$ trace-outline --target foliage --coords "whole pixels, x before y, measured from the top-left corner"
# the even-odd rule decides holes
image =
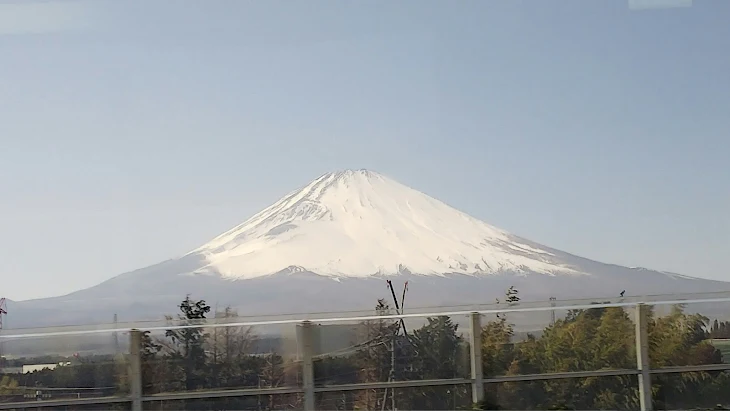
[[[165,358],[171,367],[171,371],[177,378],[176,389],[194,390],[204,388],[206,384],[205,372],[207,356],[204,345],[209,336],[202,327],[190,327],[166,330],[165,335],[171,342],[167,347]],[[207,314],[211,309],[204,300],[192,301],[188,295],[179,306],[181,312],[178,316],[179,324],[185,326],[203,326]]]
[[[162,335],[142,334],[142,375],[145,394],[204,389],[271,388],[301,384],[296,359],[283,356],[273,344],[262,350],[262,339],[251,328],[225,325],[213,327],[206,322],[211,309],[203,300],[193,300],[188,296],[179,304],[180,314],[169,318],[171,324],[197,327],[170,328]],[[515,337],[515,327],[504,313],[483,324],[481,334],[482,367],[486,377],[598,370],[632,369],[636,367],[635,334],[632,309],[614,308],[592,308],[572,311],[540,332],[539,336]],[[373,382],[457,378],[469,376],[468,345],[455,322],[449,316],[427,318],[425,325],[405,330],[406,323],[387,318],[365,321],[357,325],[357,343],[340,352],[319,355],[314,358],[315,384],[319,386]],[[612,376],[596,378],[572,378],[487,384],[485,401],[470,406],[469,385],[454,386],[359,390],[317,393],[317,409],[417,409],[613,409],[622,410],[639,409],[636,376]],[[666,316],[651,314],[648,323],[651,368],[722,363],[722,354],[708,339],[722,337],[724,323],[686,312],[683,306],[675,306]],[[128,390],[129,383],[126,379],[126,359],[111,355],[75,358],[70,365],[17,376],[0,376],[0,402],[26,389],[68,387],[70,395],[83,388],[93,389],[93,395],[112,395]],[[683,408],[722,409],[730,403],[730,376],[724,372],[653,375],[652,380],[654,409]],[[176,409],[288,409],[301,407],[301,399],[295,395],[269,395],[255,397],[150,403],[145,408]],[[512,286],[506,293],[504,302],[508,307],[520,303],[519,292]],[[238,316],[234,309],[227,308],[215,314],[216,321],[224,323]],[[378,300],[375,312],[383,317],[395,313],[384,300]]]
[[[17,390],[19,386],[18,381],[14,379],[7,375],[0,377],[0,395],[9,395],[14,394]]]
[[[531,337],[517,345],[512,342],[513,326],[502,317],[484,325],[482,335],[483,366],[486,376],[555,373],[610,369],[631,369],[636,367],[634,324],[627,312],[621,308],[593,308],[585,310],[572,310],[564,318],[547,327],[539,338]],[[609,377],[573,379],[556,379],[537,382],[503,383],[488,387],[484,403],[478,405],[483,409],[638,409],[637,378],[630,376]],[[651,368],[722,363],[721,353],[706,340],[707,318],[697,314],[686,314],[682,306],[675,306],[667,316],[657,317],[652,314],[648,324]],[[653,395],[656,409],[694,407],[715,407],[717,400],[730,401],[730,377],[726,374],[689,373],[653,377]]]

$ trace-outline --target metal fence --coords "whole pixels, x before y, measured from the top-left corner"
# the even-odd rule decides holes
[[[641,410],[652,410],[652,376],[662,374],[721,371],[730,370],[729,363],[651,369],[649,365],[648,318],[651,308],[677,305],[716,308],[730,302],[730,296],[723,294],[638,298],[599,303],[554,301],[538,304],[518,304],[513,306],[447,310],[421,310],[417,313],[386,315],[349,315],[294,318],[235,321],[211,320],[203,326],[207,329],[223,331],[229,327],[286,327],[290,332],[296,330],[291,354],[296,356],[297,372],[296,383],[284,386],[172,392],[147,395],[143,394],[142,367],[142,341],[145,331],[182,330],[202,327],[198,324],[140,323],[133,327],[113,325],[32,330],[4,330],[0,340],[5,342],[44,339],[56,337],[89,336],[104,334],[125,335],[124,345],[129,347],[125,356],[127,392],[110,396],[102,395],[89,398],[35,398],[31,400],[0,403],[0,409],[12,409],[99,406],[124,403],[133,410],[141,410],[149,402],[256,396],[285,395],[301,395],[300,407],[305,410],[316,410],[315,400],[317,393],[325,393],[383,389],[404,389],[418,387],[445,387],[462,386],[471,391],[471,401],[478,404],[485,396],[485,384],[577,378],[624,376],[636,376]],[[620,307],[632,313],[635,329],[636,365],[631,369],[605,369],[555,373],[494,376],[484,377],[481,344],[483,317],[500,314],[519,315],[542,313],[542,320],[553,322],[558,311]],[[468,347],[468,373],[445,379],[423,379],[352,383],[331,385],[316,384],[314,363],[318,357],[321,344],[317,336],[317,329],[323,325],[350,324],[382,320],[413,320],[445,316],[463,319],[461,323],[467,330],[463,333]]]

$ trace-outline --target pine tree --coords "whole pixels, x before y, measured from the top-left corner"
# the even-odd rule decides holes
[[[514,286],[510,286],[506,293],[506,301],[510,306],[515,304],[519,302],[521,300],[519,296],[518,295],[518,291]]]
[[[206,315],[212,309],[202,300],[191,300],[188,295],[178,307],[182,313],[178,315],[179,323],[187,326],[196,325],[201,327],[196,327],[167,330],[165,334],[172,341],[172,350],[167,355],[168,359],[177,364],[181,368],[184,388],[189,391],[205,387],[206,379],[205,371],[206,367],[206,353],[204,347],[208,335],[202,327],[206,319]]]
[[[458,332],[458,324],[454,324],[448,316],[432,318],[427,318],[427,324],[420,328],[413,331],[412,336],[412,342],[416,351],[411,360],[412,369],[407,377],[409,379],[445,379],[456,378],[465,373],[459,361],[462,357],[460,353],[463,348],[463,339]],[[418,389],[407,404],[409,409],[455,409],[455,399],[465,394],[450,392],[450,395],[444,395],[443,387]],[[398,408],[405,408],[405,403]]]
[[[144,331],[141,337],[141,359],[142,385],[143,393],[148,394],[158,393],[164,386],[164,369],[158,362],[157,354],[162,350],[162,345],[153,340],[149,331]]]

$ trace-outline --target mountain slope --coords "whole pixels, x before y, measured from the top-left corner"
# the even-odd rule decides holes
[[[327,276],[346,277],[361,277],[376,274],[418,273],[423,275],[456,273],[481,275],[508,272],[553,274],[581,274],[556,258],[554,254],[539,247],[531,246],[511,234],[473,218],[437,200],[375,172],[363,170],[324,174],[302,189],[289,194],[273,205],[191,253],[202,255],[209,263],[201,272],[210,272],[237,279],[253,278],[278,272],[288,267]]]
[[[211,241],[181,257],[117,276],[96,286],[60,297],[14,302],[7,323],[10,328],[53,325],[109,322],[115,313],[121,321],[160,318],[175,311],[178,303],[186,294],[205,299],[215,307],[232,306],[247,315],[364,310],[371,309],[378,298],[388,297],[383,278],[409,283],[408,307],[423,307],[490,304],[510,286],[517,286],[524,300],[595,298],[603,300],[617,297],[623,289],[627,296],[658,294],[730,291],[730,283],[706,280],[638,268],[630,268],[596,262],[523,239],[471,217],[437,200],[374,172],[349,170],[324,175]]]

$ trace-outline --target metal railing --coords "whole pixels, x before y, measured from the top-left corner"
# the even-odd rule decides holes
[[[687,304],[702,304],[730,302],[727,294],[702,295],[695,295],[685,299],[681,296],[624,300],[616,302],[572,304],[553,301],[542,306],[523,306],[519,305],[484,309],[434,311],[395,315],[369,315],[311,318],[305,320],[289,318],[276,320],[252,321],[211,321],[204,324],[180,325],[149,324],[141,327],[80,327],[57,329],[45,332],[41,330],[6,330],[0,337],[0,341],[4,340],[42,337],[84,335],[115,332],[128,332],[130,348],[128,366],[129,394],[107,397],[43,400],[28,402],[0,403],[0,409],[47,408],[66,406],[99,405],[121,403],[130,404],[133,411],[141,411],[147,402],[287,394],[299,394],[303,396],[303,410],[315,410],[315,397],[316,393],[377,389],[470,385],[472,402],[477,403],[484,399],[486,384],[576,378],[622,376],[637,376],[640,405],[642,411],[652,410],[651,375],[676,373],[721,371],[730,370],[730,364],[715,364],[651,369],[649,365],[648,324],[649,306]],[[142,336],[145,331],[159,331],[171,329],[260,326],[296,324],[298,329],[296,341],[301,367],[301,381],[299,386],[267,388],[249,388],[191,391],[143,395],[141,346]],[[469,331],[468,336],[470,377],[462,378],[372,382],[316,386],[314,371],[314,324],[451,316],[463,316],[469,316]],[[485,378],[482,368],[482,316],[486,314],[499,314],[508,313],[611,308],[633,308],[635,329],[636,365],[635,369],[617,369],[539,374],[510,375]]]

